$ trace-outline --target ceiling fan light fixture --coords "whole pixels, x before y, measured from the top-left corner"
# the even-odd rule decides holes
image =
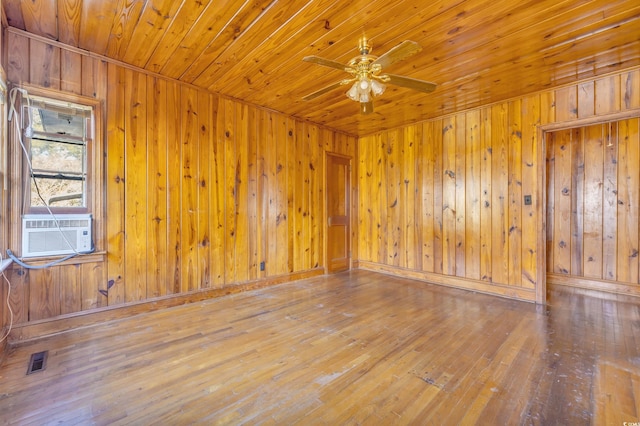
[[[354,101],[359,101],[358,81],[357,83],[356,81],[346,93],[349,98]]]
[[[386,89],[386,85],[383,84],[376,80],[371,80],[371,92],[372,90],[374,96],[378,96],[384,93],[385,89]]]
[[[371,102],[373,96],[378,96],[382,94],[387,86],[373,79],[364,76],[355,82],[346,93],[347,97],[352,100],[361,103],[367,103]]]

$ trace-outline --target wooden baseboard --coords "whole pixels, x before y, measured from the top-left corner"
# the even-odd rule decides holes
[[[484,281],[459,277],[455,277],[427,272],[413,270],[371,262],[365,261],[358,261],[359,270],[360,269],[389,274],[394,276],[419,280],[440,285],[494,295],[502,297],[535,303],[536,297],[535,289],[529,289],[520,287],[491,283]]]
[[[585,278],[547,273],[547,283],[550,287],[559,285],[562,286],[575,288],[590,291],[602,292],[615,295],[640,297],[640,285],[636,284]]]
[[[22,344],[68,331],[91,326],[109,321],[125,318],[144,313],[218,297],[262,288],[274,285],[312,277],[324,274],[324,268],[316,268],[311,270],[277,276],[229,286],[221,288],[199,290],[185,294],[165,296],[151,300],[129,303],[98,308],[92,310],[63,315],[47,319],[14,325],[8,339],[11,346]]]

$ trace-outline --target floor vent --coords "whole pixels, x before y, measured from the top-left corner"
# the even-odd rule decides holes
[[[46,366],[46,362],[48,353],[48,351],[42,351],[44,352],[39,352],[31,354],[29,365],[27,372],[27,375],[40,371],[44,370]]]

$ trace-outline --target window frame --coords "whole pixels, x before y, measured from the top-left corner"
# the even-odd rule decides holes
[[[58,206],[52,205],[48,208],[44,206],[31,206],[32,180],[27,161],[24,157],[22,162],[23,186],[22,190],[23,214],[39,214],[48,213],[49,209],[54,213],[62,214],[69,213],[75,213],[79,214],[86,213],[97,214],[97,207],[96,198],[101,196],[96,180],[100,181],[101,164],[95,164],[103,156],[96,153],[102,153],[101,128],[101,103],[96,99],[54,90],[22,86],[30,96],[52,101],[50,103],[69,103],[91,108],[91,127],[88,133],[88,140],[85,146],[85,157],[86,179],[84,192],[85,205],[80,207]],[[26,109],[26,98],[22,94],[20,108],[22,121],[21,128],[24,136],[25,127],[28,120],[24,116]],[[31,154],[31,138],[22,137],[28,153]]]

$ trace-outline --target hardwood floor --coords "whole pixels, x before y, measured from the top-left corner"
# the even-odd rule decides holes
[[[14,347],[0,371],[0,416],[3,424],[181,424],[193,422],[212,424],[564,424],[620,424],[640,421],[640,304],[637,299],[613,300],[574,292],[552,291],[546,307],[362,271],[330,275],[176,307],[82,329]],[[31,353],[48,350],[46,370],[25,375]]]

